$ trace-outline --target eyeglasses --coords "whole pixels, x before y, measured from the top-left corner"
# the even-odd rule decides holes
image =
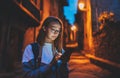
[[[60,30],[55,30],[57,29],[50,28],[50,29],[52,33],[55,33],[59,34],[60,32]]]

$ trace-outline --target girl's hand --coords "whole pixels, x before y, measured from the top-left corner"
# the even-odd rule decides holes
[[[51,65],[56,63],[60,58],[62,55],[62,53],[56,53],[52,61],[51,60]]]
[[[62,53],[56,53],[55,55],[55,59],[56,61],[59,60],[62,55]]]

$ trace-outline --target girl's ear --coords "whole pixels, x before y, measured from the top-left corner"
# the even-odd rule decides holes
[[[45,26],[44,26],[41,28],[45,31],[46,31]]]

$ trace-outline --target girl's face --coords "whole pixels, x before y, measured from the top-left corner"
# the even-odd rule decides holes
[[[58,36],[59,35],[61,30],[60,31],[61,27],[60,24],[55,22],[51,22],[46,30],[46,34],[47,33],[45,38],[45,42],[53,42]]]

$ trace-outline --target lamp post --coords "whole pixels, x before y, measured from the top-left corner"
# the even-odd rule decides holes
[[[78,37],[76,35],[77,29],[75,25],[74,24],[71,28],[71,29],[73,33],[73,41],[76,41],[76,37]]]
[[[88,1],[84,0],[84,2],[79,2],[78,5],[79,10],[83,12],[84,16],[83,14],[84,26],[84,50],[90,50],[91,49],[93,45],[92,44],[92,31],[91,18],[91,11],[90,0],[86,0]],[[80,1],[81,0],[79,0],[79,1]]]

